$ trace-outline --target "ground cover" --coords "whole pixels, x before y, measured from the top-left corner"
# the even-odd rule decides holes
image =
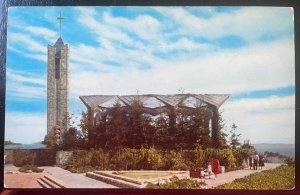
[[[293,166],[282,165],[282,166],[275,168],[275,169],[263,171],[259,173],[255,173],[243,178],[234,180],[233,182],[221,185],[215,188],[216,189],[239,189],[260,190],[288,190],[292,189],[295,185],[295,167]]]

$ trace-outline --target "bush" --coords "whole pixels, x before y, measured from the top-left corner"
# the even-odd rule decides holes
[[[295,164],[295,160],[293,158],[289,157],[285,158],[284,162],[289,166],[293,166],[294,168]]]
[[[207,166],[207,162],[213,160],[210,158],[215,157],[220,160],[220,165],[225,166],[227,170],[234,170],[236,167],[236,159],[232,149],[212,149],[212,148],[204,150],[201,146],[197,146],[194,150],[182,150],[178,151],[174,150],[168,150],[164,151],[153,148],[145,149],[147,148],[135,149],[125,148],[117,150],[113,150],[107,151],[102,149],[80,150],[75,150],[69,158],[67,169],[70,170],[77,170],[75,169],[85,170],[81,167],[91,167],[102,170],[187,170],[190,168],[199,168]]]
[[[24,165],[18,170],[21,172],[26,172],[30,170],[33,172],[38,172],[36,173],[40,172],[43,172],[44,169],[41,169],[39,168],[35,165]]]
[[[94,154],[90,151],[80,150],[74,150],[72,154],[68,160],[67,167],[68,170],[74,170],[81,167],[85,167],[89,165],[91,165],[92,154]]]
[[[169,151],[165,151],[164,154],[163,163],[163,167],[161,167],[165,170],[188,170],[189,168],[181,154],[182,153],[177,152],[173,150]]]
[[[174,176],[170,179],[170,181],[163,184],[155,184],[149,183],[146,187],[146,188],[153,189],[200,189],[203,184],[204,186],[204,183],[199,182],[195,180],[189,179],[178,179],[178,177]]]
[[[92,149],[91,151],[92,155],[91,161],[90,162],[91,166],[101,170],[103,170],[107,169],[108,166],[109,168],[109,154],[104,152],[102,149],[96,150]]]

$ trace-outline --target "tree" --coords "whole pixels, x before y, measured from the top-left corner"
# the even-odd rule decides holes
[[[72,127],[63,133],[63,140],[61,144],[61,148],[65,150],[69,150],[82,148],[81,147],[79,134],[76,128]]]
[[[42,145],[43,144],[47,145],[48,148],[52,148],[56,146],[56,138],[52,135],[47,135],[44,137],[44,141],[42,141]]]
[[[218,127],[219,131],[217,135],[218,137],[218,145],[213,147],[220,148],[226,148],[228,147],[227,142],[228,133],[227,135],[224,131],[225,129],[225,123],[222,116],[222,112],[220,112],[219,115],[218,120],[219,118],[218,123]]]
[[[159,117],[154,120],[154,133],[153,142],[154,146],[155,146],[161,149],[170,148],[170,144],[172,143],[172,137],[169,132],[168,129],[168,121],[167,117],[162,114]]]
[[[88,112],[86,112],[82,111],[81,115],[80,124],[78,125],[79,129],[77,132],[79,135],[79,141],[82,147],[87,147],[85,146],[89,145],[89,133],[92,133],[92,130],[90,126],[89,117]]]
[[[117,150],[122,148],[125,146],[127,139],[126,140],[126,135],[128,131],[128,121],[126,116],[127,114],[125,110],[123,109],[119,103],[116,103],[108,112],[107,116],[106,129],[105,136],[106,134],[106,139],[104,147],[107,149],[113,150]]]
[[[237,134],[237,126],[233,123],[231,127],[230,134],[231,132],[230,141],[230,146],[234,149],[235,149],[239,146],[241,145],[241,144],[239,140],[241,136],[241,134]]]

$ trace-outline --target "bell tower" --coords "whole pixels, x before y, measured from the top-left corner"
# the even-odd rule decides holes
[[[61,16],[57,18],[60,22],[60,36],[57,40],[54,46],[48,45],[48,58],[47,87],[47,135],[53,135],[54,131],[53,129],[55,125],[59,125],[62,132],[68,129],[68,121],[69,103],[68,80],[69,52],[69,48],[67,44],[64,44],[61,34],[61,23],[63,18]]]

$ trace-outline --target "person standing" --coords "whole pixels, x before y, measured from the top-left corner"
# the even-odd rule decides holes
[[[259,160],[259,155],[256,153],[255,152],[254,159],[254,170],[257,170],[257,168]]]
[[[211,162],[208,162],[207,171],[209,175],[209,179],[210,177],[210,176],[212,173],[212,167]]]
[[[215,178],[217,178],[217,174],[221,173],[220,172],[220,169],[219,171],[220,167],[219,160],[217,158],[213,158],[212,163],[212,170],[215,176]]]
[[[259,158],[259,169],[261,169],[262,171],[262,167],[264,166],[264,159],[263,155],[260,155]]]
[[[253,156],[251,154],[249,157],[249,165],[250,171],[252,169],[253,165]]]

